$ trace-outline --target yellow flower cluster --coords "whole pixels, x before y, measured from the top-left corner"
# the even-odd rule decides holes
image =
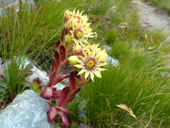
[[[65,36],[65,40],[68,42],[74,42],[75,44],[73,48],[73,54],[69,59],[70,64],[73,65],[74,69],[78,71],[78,75],[84,76],[85,80],[86,79],[90,78],[93,82],[95,76],[101,78],[101,71],[104,71],[103,66],[106,65],[107,55],[106,51],[105,50],[101,50],[98,45],[92,44],[94,45],[90,45],[87,40],[90,37],[94,38],[95,36],[95,34],[90,27],[90,23],[88,23],[88,18],[86,15],[82,15],[82,12],[77,11],[76,13],[74,9],[73,13],[67,10],[65,13],[64,18],[65,16],[65,30],[67,31],[67,35]]]
[[[69,36],[71,40],[68,41],[72,42],[71,41],[76,43],[77,44],[84,44],[82,43],[88,44],[88,38],[94,38],[96,35],[92,30],[90,27],[90,23],[88,23],[88,17],[86,15],[82,15],[82,12],[77,11],[77,13],[75,10],[72,12],[68,10],[67,10],[64,15],[65,19],[65,30],[68,32],[66,36]]]

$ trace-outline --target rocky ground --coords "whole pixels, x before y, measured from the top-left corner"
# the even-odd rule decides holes
[[[8,5],[18,1],[20,0],[0,0],[1,5],[2,4],[4,4]]]
[[[141,25],[144,25],[142,26],[147,27],[152,30],[161,30],[168,34],[170,38],[170,17],[167,12],[166,12],[163,10],[157,10],[156,7],[154,7],[145,3],[140,1],[141,2],[138,2],[139,13]]]

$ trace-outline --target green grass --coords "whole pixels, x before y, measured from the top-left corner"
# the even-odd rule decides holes
[[[98,12],[100,16],[97,22],[93,22],[95,30],[98,32],[98,39],[97,43],[106,44],[112,46],[113,50],[109,52],[110,55],[120,60],[120,67],[116,68],[111,66],[107,66],[108,70],[102,74],[102,79],[96,79],[94,83],[91,83],[87,85],[82,89],[79,97],[72,103],[67,107],[74,112],[78,114],[73,116],[68,115],[72,123],[77,122],[73,119],[78,119],[79,113],[83,106],[79,105],[80,99],[87,102],[83,109],[86,109],[86,114],[80,120],[88,124],[93,127],[146,127],[169,127],[169,106],[168,104],[170,95],[169,92],[169,78],[167,74],[169,74],[169,69],[166,65],[168,61],[167,59],[167,55],[169,52],[169,46],[164,42],[167,36],[167,35],[159,31],[152,32],[148,30],[142,30],[138,23],[138,16],[136,12],[136,8],[128,1],[115,1],[114,5],[116,6],[117,10],[107,11],[104,15]],[[118,104],[125,104],[132,109],[138,120],[137,120],[131,116],[125,111],[117,107]],[[121,23],[125,23],[127,28],[123,29],[118,27]],[[78,104],[81,108],[77,109]]]
[[[0,108],[10,102],[18,94],[23,92],[25,88],[25,83],[24,85],[26,73],[22,65],[20,69],[21,61],[22,57],[26,57],[31,59],[39,64],[42,68],[46,69],[50,69],[51,63],[50,63],[53,58],[53,54],[52,50],[54,50],[56,41],[59,39],[63,28],[64,16],[64,11],[68,9],[72,10],[78,7],[82,10],[86,10],[90,2],[91,6],[92,5],[97,3],[85,0],[80,2],[77,0],[73,1],[69,1],[65,0],[61,2],[59,2],[53,0],[41,1],[39,4],[37,1],[37,6],[30,6],[27,4],[19,4],[19,12],[16,12],[16,9],[12,7],[6,9],[2,11],[2,15],[0,17],[0,57],[2,57],[5,64],[8,59],[12,61],[8,65],[8,71],[5,70],[5,75],[3,79],[2,77],[2,82],[5,83],[0,89],[1,92],[3,92],[0,96]]]
[[[82,120],[93,126],[102,127],[122,127],[126,125],[133,127],[145,127],[148,123],[148,127],[155,127],[160,125],[166,127],[170,125],[169,118],[169,107],[168,102],[170,102],[169,83],[169,79],[165,74],[163,77],[163,73],[169,73],[168,69],[165,69],[164,64],[165,58],[158,55],[158,51],[156,49],[153,51],[149,51],[147,50],[142,52],[136,51],[132,49],[127,50],[128,54],[124,55],[121,60],[120,66],[119,68],[113,67],[110,64],[107,68],[107,71],[103,72],[102,79],[95,79],[95,82],[91,82],[90,84],[84,86],[80,94],[80,99],[85,99],[87,103],[85,107],[86,111],[86,114]],[[137,117],[139,121],[133,118],[128,113],[121,109],[116,106],[120,104],[125,104],[132,109],[134,113]],[[124,48],[128,45],[124,44]],[[141,123],[140,125],[139,120]]]
[[[163,9],[166,10],[170,15],[170,1],[168,0],[143,0],[145,1],[149,3],[149,4],[153,4],[155,6],[159,9]]]

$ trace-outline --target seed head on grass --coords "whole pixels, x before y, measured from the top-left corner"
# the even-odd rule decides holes
[[[138,118],[136,117],[130,107],[129,109],[125,104],[121,104],[119,105],[115,105],[118,107],[127,111],[130,115],[136,119]]]

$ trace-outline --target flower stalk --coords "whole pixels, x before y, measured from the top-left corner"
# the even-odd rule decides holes
[[[92,81],[94,81],[94,78],[97,77],[101,78],[101,71],[105,70],[102,66],[106,65],[107,53],[96,45],[90,45],[88,41],[87,42],[88,38],[94,38],[96,34],[92,32],[92,30],[90,27],[90,23],[88,23],[88,17],[81,14],[83,13],[78,11],[76,13],[75,9],[73,12],[67,10],[64,15],[65,21],[64,29],[61,36],[61,40],[56,42],[55,49],[54,57],[54,61],[52,63],[51,71],[49,75],[49,81],[40,95],[42,98],[46,99],[50,106],[50,108],[48,112],[48,120],[49,122],[53,122],[53,121],[57,115],[60,115],[63,123],[65,127],[69,127],[69,123],[67,118],[65,114],[71,114],[71,112],[64,107],[73,100],[77,93],[79,93],[84,85]],[[69,78],[69,85],[64,88],[61,90],[56,90],[56,89],[52,87],[66,78]],[[69,63],[73,66],[72,70],[73,70],[70,74],[64,73],[59,73],[59,69]]]

